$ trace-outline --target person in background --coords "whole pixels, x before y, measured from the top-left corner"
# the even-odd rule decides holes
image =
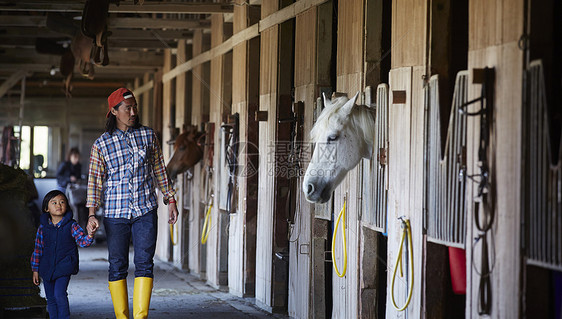
[[[71,275],[77,274],[79,269],[77,245],[87,247],[92,244],[95,230],[89,226],[87,236],[83,230],[72,217],[72,212],[68,210],[68,201],[64,193],[58,190],[53,190],[45,195],[42,206],[43,213],[40,218],[40,224],[37,231],[34,251],[31,257],[31,266],[33,274],[33,283],[38,286],[42,277],[47,303],[47,308],[50,318],[69,318],[70,314],[67,290]]]
[[[124,87],[113,92],[108,98],[108,106],[106,130],[94,143],[91,149],[88,182],[87,201],[86,205],[89,209],[88,227],[95,229],[100,225],[94,213],[104,197],[104,224],[106,232],[109,257],[109,288],[116,318],[129,318],[127,287],[127,279],[129,260],[129,243],[132,237],[134,252],[135,276],[133,294],[133,318],[147,318],[153,285],[153,273],[158,223],[157,218],[158,198],[154,188],[156,183],[162,193],[169,215],[168,223],[173,224],[177,221],[178,213],[174,197],[175,192],[168,178],[160,144],[154,130],[140,124],[138,116],[137,102],[132,92]],[[102,186],[105,182],[107,186],[102,195]]]
[[[60,164],[57,170],[57,186],[60,191],[65,192],[66,188],[69,183],[74,183],[81,179],[81,174],[80,153],[78,148],[74,147],[70,149],[70,150],[65,161]]]

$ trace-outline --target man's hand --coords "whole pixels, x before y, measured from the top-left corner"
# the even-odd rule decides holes
[[[93,223],[88,222],[87,227],[86,225],[88,236],[92,238],[94,237],[97,229],[95,226],[95,223],[91,222]],[[93,219],[94,219],[94,217],[90,218]]]
[[[34,271],[33,272],[33,283],[38,286],[40,283],[39,275],[38,272]]]
[[[98,230],[99,226],[99,222],[95,216],[95,207],[90,207],[89,210],[89,215],[87,225],[87,230],[90,235],[90,233],[94,233]]]
[[[169,215],[169,219],[168,223],[170,224],[174,224],[177,222],[178,212],[177,207],[175,202],[173,203],[169,203],[168,206]]]

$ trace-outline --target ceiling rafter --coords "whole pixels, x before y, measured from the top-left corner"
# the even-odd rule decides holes
[[[23,78],[29,75],[29,72],[25,70],[17,70],[7,79],[0,85],[0,98],[4,96],[8,90],[9,90]]]
[[[161,29],[184,30],[203,29],[210,28],[210,21],[203,19],[181,19],[145,18],[141,17],[137,18],[123,17],[112,17],[110,16],[108,20],[108,29]],[[16,15],[0,15],[0,27],[46,27],[46,16]]]
[[[121,5],[110,4],[109,9],[109,13],[155,13],[178,14],[203,14],[232,13],[234,10],[232,4],[212,3],[167,2],[155,2],[145,1],[143,5],[119,4]],[[47,12],[82,12],[85,2],[84,0],[79,1],[67,0],[59,0],[55,2],[51,1],[40,1],[13,0],[9,1],[0,1],[0,11],[23,11],[30,12],[34,11]]]

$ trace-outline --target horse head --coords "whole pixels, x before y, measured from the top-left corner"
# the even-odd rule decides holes
[[[198,142],[199,138],[203,136],[203,132],[198,132],[196,127],[192,126],[177,137],[174,143],[174,153],[168,164],[166,169],[169,177],[173,179],[179,174],[183,173],[199,162],[203,156],[203,150]]]
[[[344,96],[330,100],[323,94],[325,108],[320,115],[311,131],[311,139],[315,147],[310,163],[306,171],[303,182],[303,191],[307,201],[315,203],[324,203],[329,200],[334,189],[341,183],[347,172],[355,167],[359,162],[361,158],[371,158],[375,131],[373,111],[365,105],[355,105],[359,92],[353,98],[349,99]]]

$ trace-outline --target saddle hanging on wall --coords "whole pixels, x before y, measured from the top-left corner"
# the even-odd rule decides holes
[[[91,57],[94,63],[95,64],[104,66],[109,64],[108,49],[107,39],[111,34],[107,27],[107,20],[110,0],[87,0],[83,9],[81,30],[84,35],[92,39],[94,44],[92,48]],[[101,52],[103,49],[103,62],[101,58]]]

